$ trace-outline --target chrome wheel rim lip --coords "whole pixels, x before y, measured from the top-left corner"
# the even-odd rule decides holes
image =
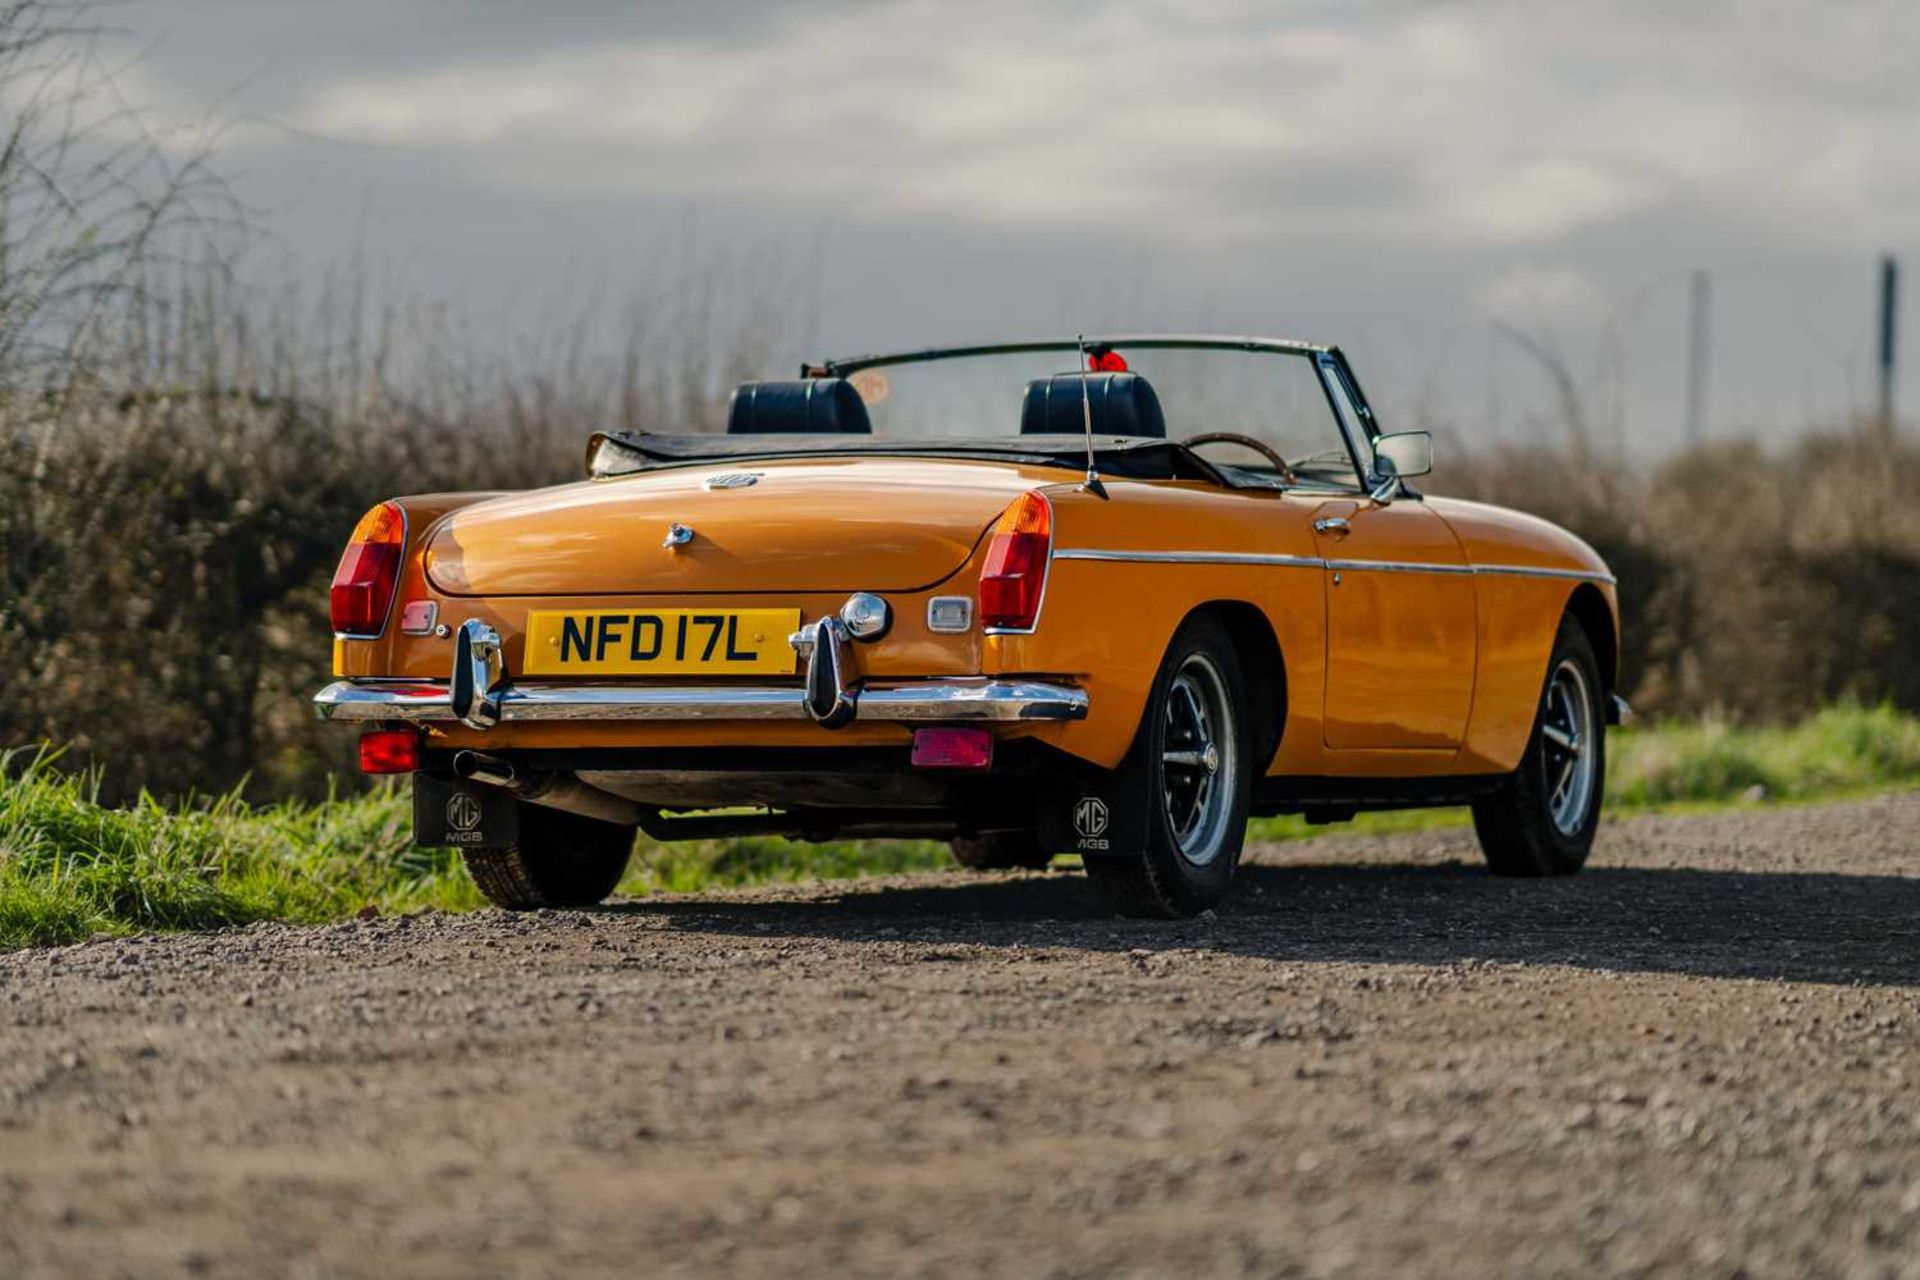
[[[1558,664],[1549,683],[1542,713],[1542,748],[1549,817],[1562,836],[1576,836],[1588,821],[1596,787],[1598,757],[1595,749],[1597,723],[1588,679],[1578,663],[1570,659]]]
[[[1193,866],[1206,866],[1217,859],[1225,847],[1237,768],[1237,735],[1224,675],[1211,657],[1199,652],[1184,659],[1167,691],[1162,737],[1162,804],[1168,827],[1181,856]]]

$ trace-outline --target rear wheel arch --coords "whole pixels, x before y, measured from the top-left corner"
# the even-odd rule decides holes
[[[1619,647],[1614,614],[1602,592],[1593,583],[1580,583],[1569,599],[1565,612],[1580,625],[1593,649],[1599,668],[1605,693],[1612,694],[1617,689],[1619,672]]]
[[[1119,914],[1162,918],[1191,915],[1217,905],[1230,890],[1244,839],[1255,761],[1249,746],[1255,724],[1239,646],[1227,621],[1217,610],[1200,607],[1188,611],[1166,648],[1130,759],[1110,785],[1122,809],[1138,811],[1121,821],[1130,830],[1122,848],[1111,852],[1105,839],[1089,845],[1106,828],[1107,809],[1098,810],[1094,831],[1078,827],[1084,867],[1102,896]]]
[[[1258,606],[1242,600],[1214,600],[1197,606],[1182,619],[1174,634],[1199,614],[1215,617],[1225,626],[1234,644],[1247,690],[1253,742],[1254,777],[1263,776],[1277,751],[1285,727],[1288,690],[1284,654],[1270,620]]]

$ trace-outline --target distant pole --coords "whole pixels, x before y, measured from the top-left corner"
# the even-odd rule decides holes
[[[1694,271],[1691,281],[1689,366],[1688,370],[1686,436],[1689,448],[1697,449],[1703,443],[1706,427],[1710,332],[1711,288],[1708,272]]]
[[[1894,431],[1894,380],[1896,361],[1898,265],[1893,256],[1887,254],[1881,260],[1879,324],[1879,395],[1878,426],[1883,433],[1890,434]]]

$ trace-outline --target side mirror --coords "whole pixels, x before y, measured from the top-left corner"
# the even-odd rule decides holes
[[[1376,468],[1383,478],[1403,479],[1428,474],[1432,469],[1432,439],[1430,431],[1412,431],[1381,435],[1373,441]]]

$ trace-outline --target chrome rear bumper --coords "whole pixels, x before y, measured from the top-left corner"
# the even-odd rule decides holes
[[[608,685],[506,685],[491,691],[501,722],[805,721],[811,719],[804,689],[773,687],[643,687]],[[858,719],[888,722],[996,722],[1080,720],[1087,716],[1088,700],[1084,690],[1047,683],[981,678],[939,680],[864,687],[848,692]],[[319,718],[337,721],[460,722],[448,682],[343,679],[322,689],[313,700]]]
[[[456,631],[452,671],[447,682],[369,679],[340,681],[326,687],[313,700],[321,719],[347,721],[457,722],[482,731],[500,722],[684,722],[810,720],[832,730],[859,718],[899,722],[1062,721],[1086,717],[1086,692],[1069,686],[981,677],[868,685],[853,676],[848,631],[836,616],[817,621],[805,632],[807,671],[801,687],[711,686],[668,687],[607,684],[513,684],[505,667],[500,637],[492,627],[471,618]]]

